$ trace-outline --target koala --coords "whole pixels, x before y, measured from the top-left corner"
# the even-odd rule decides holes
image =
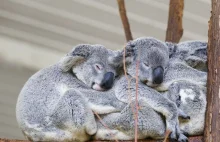
[[[186,41],[178,44],[176,44],[169,42],[165,43],[169,46],[170,52],[170,58],[175,59],[180,59],[181,61],[194,68],[201,71],[207,72],[207,42],[203,41]]]
[[[206,86],[207,80],[207,44],[206,42],[196,41],[186,41],[188,42],[183,42],[178,44],[168,43],[167,44],[169,47],[169,51],[170,57],[169,62],[164,75],[164,79],[163,83],[156,87],[155,89],[159,91],[167,91],[169,87],[172,83],[177,82],[182,80],[189,81],[189,82],[203,86]]]
[[[114,52],[105,48],[104,46],[100,45],[81,44],[77,46],[57,63],[39,71],[28,80],[22,89],[19,95],[16,106],[16,115],[17,121],[25,136],[32,141],[87,141],[91,135],[95,134],[97,130],[97,125],[91,107],[95,110],[104,111],[99,108],[92,105],[92,100],[91,103],[80,90],[92,90],[98,92],[103,92],[112,88],[114,81],[116,75],[117,77],[117,69],[108,62],[109,56],[113,56]],[[117,110],[110,108],[107,106],[107,110],[115,112]],[[93,97],[96,101],[100,101],[99,96]],[[113,101],[113,97],[109,96]],[[108,98],[107,94],[105,98]]]
[[[151,87],[157,86],[163,82],[164,71],[169,61],[169,52],[168,48],[166,44],[160,41],[153,38],[149,38],[143,37],[129,42],[126,47],[125,54],[126,67],[126,71],[128,74],[128,78],[122,75],[119,80],[115,84],[115,94],[118,99],[126,104],[127,104],[121,112],[117,112],[104,115],[101,116],[102,120],[101,122],[97,121],[98,128],[97,132],[94,137],[94,139],[109,140],[117,139],[120,140],[130,140],[134,139],[134,123],[135,125],[134,117],[135,115],[133,110],[135,109],[135,96],[137,90],[138,92],[138,102],[139,106],[138,113],[138,139],[143,139],[149,137],[156,139],[160,139],[164,137],[166,129],[170,130],[172,132],[170,136],[173,139],[178,139],[178,141],[187,141],[187,137],[180,132],[178,118],[178,110],[176,104],[152,88]],[[123,58],[123,52],[112,59],[112,62],[122,64]],[[138,70],[138,80],[136,80],[136,73]],[[105,124],[109,127],[107,128],[102,124]],[[138,83],[138,88],[136,91],[136,86]],[[137,64],[139,65],[137,70]]]
[[[187,120],[179,119],[180,123],[180,128],[183,133],[189,135],[199,135],[203,134],[205,119],[206,103],[207,105],[206,96],[207,88],[202,86],[197,85],[190,82],[184,81],[180,81],[178,82],[174,82],[169,88],[168,92],[166,92],[167,97],[174,102],[176,102],[177,106],[191,117]]]
[[[207,72],[207,43],[199,41],[190,41],[186,42],[183,42],[176,45],[169,42],[171,54],[169,64],[166,72],[164,78],[165,82],[161,83],[163,84],[156,89],[160,91],[164,91],[169,90],[166,93],[168,98],[177,104],[178,108],[185,113],[190,116],[190,120],[184,120],[180,119],[180,128],[183,133],[190,135],[199,135],[203,133],[204,127],[204,123],[206,107],[206,94]]]

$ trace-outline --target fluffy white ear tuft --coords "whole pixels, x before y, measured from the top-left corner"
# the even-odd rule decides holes
[[[81,61],[85,59],[84,57],[80,56],[67,56],[63,57],[60,61],[60,64],[59,65],[62,71],[65,72],[69,71],[76,63]]]
[[[173,53],[175,53],[177,48],[177,44],[170,42],[165,42],[166,46],[167,45],[169,52],[169,56],[171,57]]]
[[[123,64],[123,53],[120,51],[117,52],[113,55],[109,56],[108,61],[110,64],[116,67],[121,67]]]

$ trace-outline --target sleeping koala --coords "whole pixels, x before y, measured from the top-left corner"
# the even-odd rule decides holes
[[[85,141],[89,139],[91,134],[92,135],[96,133],[97,127],[94,116],[87,98],[78,90],[95,90],[102,91],[110,89],[113,85],[114,79],[117,74],[116,69],[108,63],[108,59],[114,52],[105,48],[101,45],[95,45],[83,44],[76,47],[57,63],[41,70],[32,76],[26,83],[22,89],[17,100],[16,113],[17,121],[24,134],[26,135],[28,139],[35,141]]]
[[[207,72],[207,42],[203,41],[185,41],[187,42],[182,42],[178,44],[176,44],[169,42],[165,43],[169,46],[170,52],[170,58],[175,59],[173,58],[178,59],[182,60],[182,62],[184,62],[188,65],[198,70],[204,71]]]
[[[207,44],[206,42],[196,41],[190,41],[186,42],[183,42],[178,44],[168,43],[166,44],[169,46],[170,54],[170,60],[165,72],[164,79],[163,83],[156,87],[156,90],[161,91],[166,91],[172,83],[184,80],[189,82],[203,86],[206,86],[207,78]]]
[[[94,139],[111,140],[115,139],[122,140],[130,140],[134,139],[134,126],[135,122],[134,118],[136,86],[136,81],[138,84],[138,110],[138,139],[143,139],[149,137],[156,139],[160,139],[164,137],[166,129],[171,130],[171,139],[178,139],[178,141],[187,141],[187,138],[180,132],[178,118],[178,110],[176,104],[168,99],[164,96],[155,90],[145,85],[146,84],[154,87],[159,85],[163,80],[163,76],[166,65],[167,66],[169,59],[169,54],[168,47],[162,42],[153,38],[143,38],[139,38],[128,43],[126,47],[126,70],[128,74],[128,81],[126,76],[121,76],[119,80],[115,82],[115,94],[118,99],[128,105],[120,112],[117,112],[105,115],[102,115],[102,120],[100,123],[98,120],[98,128],[97,132],[94,137]],[[116,57],[112,58],[112,62],[122,64],[123,56],[123,52]],[[135,79],[136,71],[138,71],[138,80]],[[137,70],[136,67],[137,62],[139,64],[139,68]],[[107,128],[102,124],[104,123],[109,127]],[[187,118],[189,116],[183,116]]]
[[[199,135],[203,133],[204,127],[206,104],[207,103],[206,98],[207,66],[207,43],[198,41],[193,41],[189,42],[184,42],[177,44],[173,50],[177,51],[172,52],[167,70],[164,77],[165,82],[159,87],[157,89],[162,91],[167,90],[166,94],[169,99],[176,103],[180,110],[184,111],[188,115],[190,116],[190,120],[187,121],[180,119],[180,125],[181,131],[186,134],[193,135]]]
[[[189,135],[199,135],[203,134],[204,128],[205,119],[206,103],[207,105],[206,96],[206,87],[201,86],[185,81],[180,81],[174,83],[170,86],[168,91],[166,94],[169,99],[176,103],[178,107],[190,116],[190,119],[188,120],[179,119],[180,123],[180,128],[183,133]]]

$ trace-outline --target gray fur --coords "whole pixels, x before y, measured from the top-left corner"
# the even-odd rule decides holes
[[[178,117],[177,108],[175,104],[161,94],[154,90],[139,82],[138,85],[138,93],[139,97],[138,102],[140,106],[140,110],[138,112],[139,115],[138,120],[138,124],[139,134],[138,139],[143,139],[149,137],[156,139],[163,138],[166,129],[173,131],[174,138],[177,138],[176,134],[180,135],[179,129],[175,130],[178,125]],[[129,77],[131,80],[130,88],[129,90],[127,79],[123,77],[116,83],[115,94],[120,101],[124,102],[129,105],[124,108],[121,112],[107,115],[104,116],[102,121],[108,125],[113,131],[117,132],[115,138],[122,140],[134,139],[134,115],[131,108],[131,105],[135,106],[134,100],[135,96],[136,88],[136,80]],[[103,133],[99,132],[100,131],[108,132],[106,128],[98,124],[98,131],[95,137],[98,139],[106,139],[110,138],[111,139],[115,137],[105,137],[106,133],[103,137]],[[165,118],[167,128],[165,126],[164,121],[162,116],[166,117]],[[129,97],[128,91],[131,93]],[[121,136],[122,133],[124,137]]]
[[[169,47],[170,54],[170,58],[175,59],[173,58],[179,59],[184,62],[188,65],[198,70],[205,71],[207,72],[207,42],[203,41],[185,41],[187,42],[182,42],[178,44],[176,44],[168,42],[166,43]]]
[[[195,84],[185,81],[180,81],[172,84],[169,88],[169,90],[167,94],[167,97],[176,103],[181,110],[182,110],[190,116],[190,119],[186,120],[180,119],[180,127],[182,132],[189,135],[199,135],[203,134],[205,118],[206,104],[207,104],[206,97],[206,87],[199,86]]]
[[[181,111],[187,114],[191,119],[187,120],[180,119],[180,127],[182,132],[191,135],[199,135],[203,133],[206,107],[206,98],[207,68],[207,43],[199,41],[192,41],[188,42],[183,42],[176,45],[169,42],[170,47],[174,49],[170,52],[171,54],[169,64],[165,73],[164,81],[156,90],[164,91],[169,90],[166,93],[168,98],[174,102],[175,102],[179,109]]]
[[[165,72],[164,79],[163,83],[156,87],[158,88],[155,88],[159,91],[164,91],[168,90],[169,87],[172,83],[184,80],[187,81],[203,86],[206,86],[207,78],[207,73],[202,71],[197,70],[189,66],[183,62],[177,60],[173,62],[171,58],[168,66]]]
[[[127,71],[132,77],[136,76],[136,65],[138,61],[139,63],[139,71],[138,76],[141,82],[143,82],[152,87],[156,85],[153,82],[153,75],[152,73],[155,68],[159,66],[161,66],[164,71],[167,65],[168,65],[169,57],[169,53],[168,48],[165,43],[162,42],[154,38],[148,37],[149,38],[143,37],[143,38],[139,38],[135,40],[129,42],[126,47],[127,49],[128,54],[129,54],[127,58],[130,57],[130,61],[127,61]],[[128,53],[130,52],[130,50],[129,52],[130,49],[133,50],[133,55]]]
[[[98,123],[98,130],[95,136],[95,139],[105,139],[110,140],[114,139],[125,140],[129,140],[134,139],[134,115],[131,108],[131,105],[135,106],[134,100],[136,92],[136,81],[134,78],[136,75],[136,63],[139,62],[138,75],[138,92],[139,98],[138,102],[140,106],[138,113],[139,114],[138,121],[138,128],[139,132],[138,137],[139,139],[143,139],[147,137],[151,137],[155,139],[158,139],[163,137],[167,128],[172,131],[171,138],[186,141],[187,139],[180,131],[179,127],[178,116],[178,110],[175,103],[171,101],[161,94],[155,90],[145,85],[146,81],[148,85],[152,86],[156,85],[152,81],[152,71],[155,67],[160,66],[164,68],[167,66],[169,57],[168,47],[164,43],[153,38],[140,38],[133,41],[129,42],[126,48],[126,55],[125,53],[127,67],[127,71],[130,82],[130,86],[127,79],[124,75],[116,82],[115,86],[115,94],[118,99],[119,100],[127,104],[127,105],[121,112],[113,113],[102,116],[102,120],[110,129],[105,128],[101,123]],[[114,62],[118,63],[122,62],[122,55],[115,58]],[[165,117],[166,125],[165,127],[163,116]]]
[[[109,56],[113,56],[116,52],[111,51],[100,45],[91,45],[85,44],[83,45],[79,45],[70,52],[56,64],[41,70],[32,76],[25,84],[19,95],[16,108],[16,115],[19,126],[23,132],[30,140],[37,141],[85,141],[89,139],[91,134],[92,135],[96,133],[97,127],[93,113],[90,107],[92,103],[88,103],[89,99],[86,98],[83,93],[78,90],[94,90],[92,88],[100,90],[101,87],[97,87],[102,80],[105,73],[108,72],[113,72],[115,76],[117,75],[116,70],[108,61]],[[97,65],[102,68],[98,71],[94,68]]]
[[[191,41],[187,42],[183,42],[176,45],[171,43],[166,43],[170,46],[168,47],[173,49],[174,50],[170,49],[170,58],[169,63],[166,69],[164,77],[164,80],[162,84],[156,88],[159,91],[166,91],[173,82],[176,82],[184,80],[196,84],[203,86],[206,86],[207,78],[207,44],[206,42],[196,41]]]
[[[113,113],[106,115],[102,116],[102,121],[97,120],[98,129],[96,134],[93,139],[106,140],[116,140],[114,139],[121,140],[133,140],[135,136],[134,132],[135,120],[134,121],[135,116],[134,111],[133,113],[132,109],[136,109],[135,104],[136,104],[134,100],[129,104],[120,112]],[[159,117],[162,121],[164,117],[157,112],[152,109],[145,101],[139,99],[138,104],[141,109],[138,110],[138,139],[143,139],[147,137],[150,137],[154,139],[160,139],[164,137],[165,129],[165,123],[160,121],[157,123],[151,123],[158,119]],[[102,123],[106,124],[108,128],[104,127]],[[135,107],[130,107],[133,106]]]

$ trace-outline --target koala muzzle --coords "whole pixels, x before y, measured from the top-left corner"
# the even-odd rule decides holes
[[[101,87],[104,89],[109,89],[113,86],[114,78],[114,73],[110,72],[106,72],[108,73],[105,73],[104,78],[101,83]]]
[[[161,84],[163,82],[164,72],[163,68],[160,66],[158,67],[156,67],[153,71],[153,83],[156,84]]]

